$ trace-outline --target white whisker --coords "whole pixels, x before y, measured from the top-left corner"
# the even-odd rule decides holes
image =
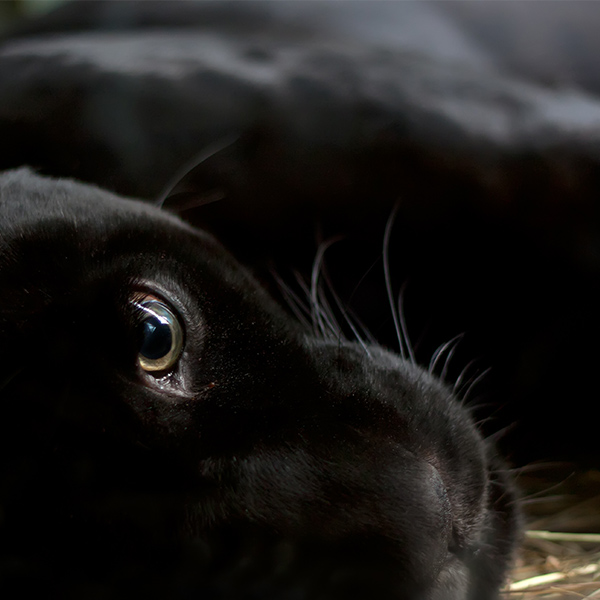
[[[337,320],[325,293],[325,289],[321,283],[319,283],[317,295],[318,303],[318,309],[325,323],[333,336],[339,339],[342,337],[342,330]]]
[[[386,290],[389,304],[392,314],[395,329],[399,346],[399,351],[402,358],[406,358],[399,317],[393,297],[393,293],[392,286],[389,263],[389,246],[392,227],[400,205],[397,203],[391,213],[386,225],[383,242],[383,265]]]
[[[414,352],[411,344],[409,335],[404,314],[403,305],[403,300],[405,288],[406,284],[404,284],[398,296],[397,309],[397,313],[399,317],[400,325],[404,342],[410,360],[413,364],[417,364],[416,363]]]
[[[468,402],[469,397],[471,393],[478,383],[480,383],[490,372],[492,368],[487,368],[481,373],[472,380],[467,386],[463,394],[461,391],[462,399],[462,403],[465,404]]]
[[[313,321],[315,325],[315,329],[319,331],[323,337],[327,337],[325,321],[320,306],[318,285],[321,266],[326,249],[334,242],[323,242],[319,245],[312,269],[309,296],[311,300],[311,306]]]
[[[445,352],[452,348],[452,352],[455,348],[465,335],[461,333],[451,339],[447,342],[438,347],[434,353],[430,361],[428,369],[429,373],[434,374],[439,362],[442,358]],[[446,369],[447,360],[443,368]]]
[[[468,373],[471,368],[476,364],[477,360],[470,360],[462,370],[455,382],[453,388],[453,392],[458,395],[460,395],[460,389],[469,385],[473,378],[466,379]]]
[[[278,286],[288,306],[298,321],[309,330],[312,329],[312,325],[310,321],[310,310],[301,300],[298,296],[284,281],[273,269],[271,274]]]
[[[374,338],[349,307],[344,305],[336,291],[332,283],[324,263],[322,269],[322,274],[328,288],[329,292],[342,316],[352,332],[356,340],[370,357],[370,352],[364,338],[374,345],[376,342]],[[362,328],[363,334],[358,330]]]

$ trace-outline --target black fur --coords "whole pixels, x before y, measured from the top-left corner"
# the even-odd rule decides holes
[[[340,234],[361,242],[328,249],[327,261],[339,292],[383,344],[395,343],[387,299],[379,274],[356,284],[381,252],[381,230],[396,200],[402,200],[389,250],[395,289],[408,281],[407,310],[419,360],[426,362],[441,342],[466,331],[448,374],[452,380],[473,357],[493,369],[482,390],[494,421],[486,426],[487,434],[508,426],[501,448],[517,465],[539,460],[567,460],[596,469],[600,455],[595,420],[581,418],[597,385],[600,285],[599,142],[600,103],[589,93],[600,89],[596,64],[600,4],[561,2],[543,4],[492,2],[274,2],[269,0],[200,2],[93,0],[67,3],[54,12],[20,22],[0,43],[0,170],[30,165],[43,174],[83,180],[121,194],[154,199],[179,166],[206,147],[257,128],[264,136],[253,152],[232,153],[200,173],[203,202],[227,194],[227,203],[216,202],[185,216],[211,232],[241,261],[261,277],[274,259],[280,268],[309,269],[314,255],[315,223],[319,222],[323,240]],[[573,410],[548,410],[567,399]]]
[[[2,404],[0,470],[0,587],[64,598],[127,597],[258,599],[488,600],[495,597],[506,573],[516,539],[517,520],[514,495],[491,445],[483,441],[470,416],[447,387],[425,370],[381,348],[313,334],[291,320],[240,265],[209,235],[156,208],[68,180],[46,179],[22,168],[0,176],[0,379]],[[186,346],[171,371],[156,376],[143,371],[137,363],[139,345],[130,298],[137,290],[152,293],[170,305],[183,324]]]

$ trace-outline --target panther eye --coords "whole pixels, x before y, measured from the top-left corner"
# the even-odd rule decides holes
[[[178,319],[168,307],[158,299],[148,295],[144,295],[133,300],[134,305],[140,312],[138,324],[139,330],[139,345],[138,362],[143,370],[149,372],[165,371],[171,368],[177,361],[181,353],[183,345],[183,332]]]

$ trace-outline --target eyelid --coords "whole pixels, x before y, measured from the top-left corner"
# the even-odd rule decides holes
[[[170,304],[161,298],[151,293],[143,291],[137,291],[129,296],[129,301],[134,305],[139,307],[142,301],[157,301],[164,304],[170,308]]]

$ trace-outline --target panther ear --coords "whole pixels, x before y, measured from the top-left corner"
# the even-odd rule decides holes
[[[282,239],[295,251],[300,230],[298,226],[299,221],[311,228],[306,239],[312,239],[312,219],[301,203],[290,202],[290,182],[302,178],[304,171],[297,156],[295,139],[262,122],[253,125],[238,136],[225,139],[201,153],[180,171],[157,200],[158,205],[176,214],[190,225],[210,233],[241,260],[260,255]],[[284,232],[297,232],[293,239]],[[294,187],[291,194],[298,194]]]
[[[236,189],[243,188],[248,171],[248,166],[252,161],[259,143],[259,136],[252,131],[241,135],[228,137],[209,147],[186,164],[169,183],[156,201],[158,206],[180,215],[186,212],[225,198],[230,198]]]
[[[235,158],[235,146],[239,138],[223,140],[216,144],[207,148],[184,165],[167,185],[156,201],[156,206],[178,213],[207,204],[226,197],[226,183],[232,170],[232,158]]]

